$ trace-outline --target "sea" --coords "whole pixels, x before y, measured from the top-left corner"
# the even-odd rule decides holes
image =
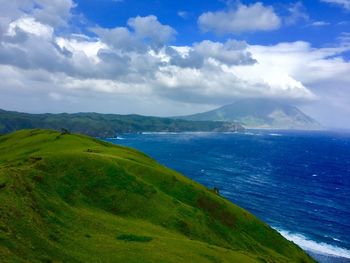
[[[161,163],[210,188],[217,187],[221,195],[249,211],[270,225],[288,239],[299,245],[318,261],[322,263],[334,262],[339,263],[350,262],[350,132],[324,131],[313,132],[253,130],[248,130],[241,133],[159,133],[146,132],[141,134],[125,134],[115,138],[108,138],[107,141],[117,144],[132,147],[144,152]]]

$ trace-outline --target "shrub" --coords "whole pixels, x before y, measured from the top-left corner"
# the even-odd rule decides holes
[[[128,242],[149,242],[154,239],[152,237],[144,236],[140,236],[132,234],[122,234],[117,237],[118,240],[122,240]]]

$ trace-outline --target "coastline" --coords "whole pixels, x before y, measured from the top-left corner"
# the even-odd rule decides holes
[[[291,147],[285,147],[287,142],[287,146],[293,146],[294,140],[289,140],[289,137],[300,139],[297,142],[303,143],[308,142],[311,146],[316,145],[323,145],[323,142],[336,142],[336,145],[341,146],[342,138],[338,139],[340,136],[332,131],[326,131],[325,135],[321,132],[310,131],[311,135],[316,133],[317,137],[305,136],[309,131],[298,131],[294,132],[263,130],[247,130],[242,133],[229,133],[232,134],[238,134],[234,136],[232,141],[225,138],[221,135],[226,133],[217,133],[219,138],[213,137],[215,140],[215,146],[222,142],[225,147],[230,147],[235,150],[230,152],[220,151],[214,152],[218,155],[209,155],[210,158],[203,158],[198,160],[199,164],[204,164],[203,168],[211,161],[213,166],[217,165],[217,159],[212,157],[219,157],[223,163],[220,162],[220,166],[218,170],[198,170],[197,162],[195,168],[191,162],[183,169],[179,169],[179,160],[183,160],[183,155],[186,149],[195,149],[197,153],[204,149],[198,146],[201,142],[206,146],[211,145],[212,140],[206,139],[206,136],[196,137],[195,144],[189,142],[187,136],[182,133],[175,133],[176,137],[182,140],[175,140],[173,136],[158,137],[151,136],[137,140],[130,140],[126,137],[128,143],[121,143],[132,147],[139,148],[153,156],[160,158],[163,162],[172,164],[177,168],[187,174],[192,174],[195,179],[201,178],[203,184],[207,183],[210,187],[214,183],[208,183],[215,179],[215,185],[220,185],[223,194],[226,190],[230,194],[233,188],[227,187],[226,175],[229,173],[236,176],[235,182],[238,179],[245,182],[242,191],[235,189],[236,193],[243,194],[243,196],[252,192],[252,188],[247,190],[248,186],[253,188],[259,185],[266,186],[268,181],[265,180],[270,173],[269,166],[263,167],[268,170],[263,170],[259,169],[246,171],[248,181],[239,173],[233,169],[229,169],[232,165],[232,160],[236,160],[239,168],[248,168],[255,167],[255,162],[250,166],[251,163],[247,162],[239,163],[239,159],[235,158],[235,153],[245,153],[246,146],[258,145],[257,149],[265,149],[266,141],[269,141],[268,149],[272,149],[272,146],[283,146],[283,149],[293,149],[287,152],[291,156],[297,156],[298,151]],[[337,235],[329,229],[332,232],[324,232],[319,235],[320,239],[310,236],[301,228],[292,228],[294,222],[282,220],[279,222],[273,219],[270,224],[286,238],[292,241],[300,247],[316,260],[321,263],[333,262],[338,263],[350,262],[350,253],[349,244],[346,237]],[[299,179],[305,179],[305,182],[312,182],[309,189],[305,189],[310,191],[311,187],[318,186],[326,177],[321,175],[324,170],[323,167],[315,166],[306,169],[304,165],[309,163],[310,152],[304,151],[303,155],[306,159],[301,162],[301,171],[303,175],[304,169],[308,170],[304,177],[300,176]],[[160,141],[164,143],[165,150],[175,143],[185,150],[176,151],[170,156],[164,155],[165,151],[154,151],[153,145],[159,145]],[[237,196],[225,194],[225,197],[233,201],[240,200]],[[300,189],[291,183],[293,180],[289,182],[282,181],[291,187],[288,189]],[[261,156],[267,151],[260,151],[251,155],[252,157]],[[310,207],[308,204],[301,210],[308,214]],[[147,133],[141,133],[145,135],[171,134],[171,133]],[[252,207],[243,202],[246,206],[256,212],[254,209],[256,203],[252,203]],[[260,135],[251,140],[244,135]],[[279,187],[275,186],[275,197],[277,201]],[[266,136],[283,136],[283,139],[274,139]],[[306,225],[311,227],[315,224],[315,220],[311,220],[310,225]],[[255,201],[259,201],[260,196],[254,195]],[[280,163],[281,159],[277,156],[276,163]],[[260,175],[257,177],[249,177],[250,174]],[[315,207],[311,207],[311,212],[317,211]],[[247,182],[252,180],[253,183],[247,186]],[[310,204],[321,204],[322,209],[322,203],[316,202]],[[144,141],[151,145],[146,147]],[[271,146],[271,142],[277,143]],[[273,186],[278,183],[272,182],[276,184],[269,184]],[[292,202],[296,201],[293,197]],[[337,166],[337,160],[334,160]],[[276,165],[280,168],[285,168],[280,166]],[[291,175],[289,172],[285,175]],[[191,134],[199,134],[198,133],[189,133]],[[317,138],[311,140],[309,138]],[[142,139],[143,143],[139,143]],[[207,134],[214,134],[212,133],[204,133]],[[206,180],[211,178],[211,181]],[[245,147],[238,147],[241,145]],[[276,179],[280,177],[273,177]],[[336,218],[333,219],[337,222]],[[340,209],[339,211],[344,211]]]
[[[284,237],[289,240],[293,242],[299,246],[318,262],[321,263],[350,263],[350,250],[325,243],[320,243],[313,240],[309,239],[301,234],[290,233],[290,232],[277,228],[273,228],[276,230]]]
[[[316,251],[306,250],[305,250],[310,256],[318,262],[321,263],[350,263],[350,258],[340,257],[333,255],[326,254],[322,254]]]

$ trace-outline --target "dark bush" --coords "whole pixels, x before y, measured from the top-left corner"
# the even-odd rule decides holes
[[[144,236],[140,236],[132,234],[122,234],[117,237],[118,240],[122,240],[128,242],[149,242],[154,239],[152,237]]]

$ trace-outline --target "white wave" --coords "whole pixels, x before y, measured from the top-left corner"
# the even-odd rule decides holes
[[[282,134],[272,133],[268,134],[271,136],[282,136]]]
[[[124,140],[126,139],[118,136],[116,137],[108,137],[105,139],[112,140]]]
[[[245,132],[241,134],[252,136],[262,136],[265,134],[260,133],[246,132]]]
[[[334,256],[338,257],[349,258],[350,260],[350,250],[325,243],[321,242],[316,242],[300,234],[292,233],[291,233],[287,231],[276,228],[275,228],[279,233],[287,239],[294,242],[295,243],[305,250],[307,250],[321,254]]]
[[[146,135],[163,135],[180,134],[177,132],[167,132],[163,131],[165,132],[141,132],[141,134]]]

